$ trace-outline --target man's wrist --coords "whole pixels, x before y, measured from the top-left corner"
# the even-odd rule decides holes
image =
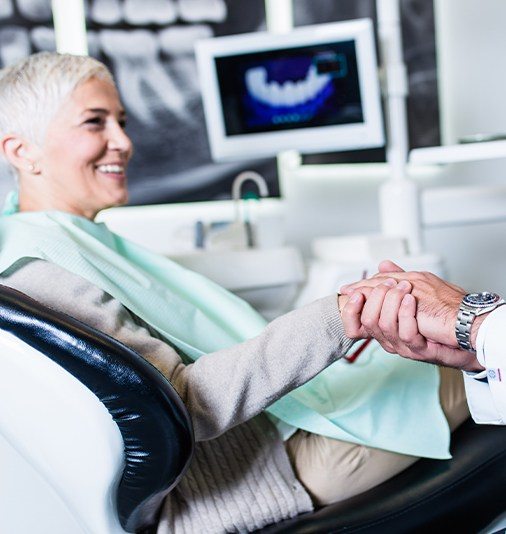
[[[489,312],[478,316],[475,318],[471,326],[470,337],[470,343],[474,351],[475,349],[476,351],[476,342],[478,334],[479,329],[481,325],[485,319],[491,312]]]
[[[471,360],[464,365],[460,366],[461,369],[466,372],[475,373],[479,373],[485,370],[485,369],[480,363],[477,359],[475,355]],[[468,353],[471,354],[473,353]]]

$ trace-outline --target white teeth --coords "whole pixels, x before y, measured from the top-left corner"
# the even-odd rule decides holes
[[[123,99],[130,113],[145,124],[156,123],[157,119],[154,109],[152,95],[145,93],[154,92],[163,106],[185,122],[191,122],[192,118],[186,110],[186,96],[178,87],[175,82],[159,59],[159,44],[155,33],[145,30],[126,31],[122,30],[102,30],[100,34],[100,43],[102,50],[113,62],[117,81],[122,91]]]
[[[28,30],[23,28],[7,27],[4,29],[0,30],[0,60],[4,66],[13,64],[29,55],[31,47],[29,39]]]
[[[3,18],[8,18],[13,15],[13,11],[12,0],[7,0],[0,2],[0,19]]]
[[[180,18],[185,22],[218,22],[224,22],[227,16],[227,6],[224,0],[178,0],[179,14]]]
[[[35,48],[39,51],[54,51],[56,47],[55,40],[55,34],[53,29],[43,26],[39,26],[32,29],[30,36],[33,44]]]
[[[109,173],[114,173],[118,174],[124,172],[124,167],[119,165],[107,164],[103,165],[101,165],[97,166],[97,167],[100,172]]]
[[[109,25],[116,24],[122,21],[122,15],[121,6],[119,0],[94,0],[93,4],[90,11],[90,15],[92,20],[101,24]]]
[[[318,74],[314,65],[309,68],[305,79],[297,82],[287,81],[281,85],[274,81],[267,84],[267,70],[263,67],[257,67],[247,70],[245,78],[246,84],[248,91],[253,98],[265,104],[272,106],[295,106],[311,100],[317,96],[331,80],[331,76],[327,74]]]
[[[52,20],[51,2],[44,0],[17,0],[17,6],[21,15],[29,20],[39,22],[44,22]]]
[[[88,50],[89,56],[96,57],[100,56],[101,51],[98,33],[95,31],[87,30],[87,34]]]
[[[177,18],[177,10],[175,5],[172,0],[125,0],[124,5],[124,18],[127,23],[134,25],[140,25],[152,23],[163,25],[175,22]]]
[[[214,35],[210,26],[202,24],[195,24],[184,26],[175,26],[161,30],[158,34],[160,49],[172,57],[178,57],[182,55],[189,55],[193,56],[195,42],[200,39],[209,38]]]

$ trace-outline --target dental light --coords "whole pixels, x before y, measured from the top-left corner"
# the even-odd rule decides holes
[[[257,33],[208,39],[197,42],[196,53],[208,133],[213,159],[223,161],[276,155],[283,150],[295,149],[305,153],[358,149],[383,146],[384,140],[377,67],[372,24],[368,18],[354,21],[301,27],[286,34]]]

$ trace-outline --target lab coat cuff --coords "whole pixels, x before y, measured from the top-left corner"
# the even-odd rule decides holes
[[[479,380],[471,373],[463,372],[467,399],[472,418],[477,424],[491,424],[500,425],[505,423],[495,405],[491,389],[488,383]]]
[[[498,341],[501,346],[502,344],[502,339],[497,339],[496,341],[497,336],[502,337],[502,326],[506,320],[506,306],[501,306],[488,314],[479,328],[476,340],[476,356],[479,362],[483,367],[488,368],[490,365],[490,360],[487,366],[487,356],[485,347],[487,341],[487,345],[493,344],[496,345]]]

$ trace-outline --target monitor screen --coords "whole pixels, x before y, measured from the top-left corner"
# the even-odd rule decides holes
[[[223,109],[226,136],[340,124],[362,123],[364,119],[356,61],[355,42],[351,40],[325,45],[307,46],[225,57],[214,58]]]
[[[379,86],[371,21],[365,20],[304,27],[283,35],[261,33],[211,39],[199,42],[196,49],[208,132],[213,157],[217,160],[229,160],[274,155],[281,150],[296,149],[302,152],[321,152],[380,146],[384,143],[379,92]]]

